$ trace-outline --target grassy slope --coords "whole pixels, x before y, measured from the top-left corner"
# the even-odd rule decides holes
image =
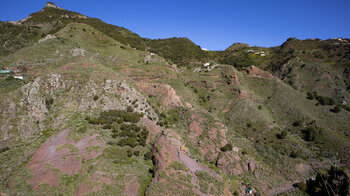
[[[293,88],[282,81],[249,77],[243,72],[238,71],[230,66],[221,66],[210,72],[193,73],[193,69],[180,69],[183,73],[177,73],[163,63],[146,65],[142,62],[147,53],[142,51],[134,50],[105,35],[87,24],[70,23],[65,27],[56,33],[59,38],[50,40],[24,48],[2,60],[4,64],[23,63],[33,66],[28,74],[29,78],[39,76],[45,77],[48,73],[58,73],[64,75],[66,80],[73,79],[85,84],[89,79],[102,84],[105,79],[115,79],[128,81],[132,86],[135,81],[133,75],[161,78],[150,82],[168,83],[174,88],[184,101],[191,103],[195,110],[203,111],[208,121],[217,117],[229,127],[228,141],[241,148],[263,166],[264,170],[258,176],[248,173],[238,177],[241,181],[254,182],[257,186],[267,179],[272,187],[277,186],[305,175],[294,172],[295,165],[299,163],[314,164],[322,161],[329,162],[337,151],[337,158],[347,165],[349,144],[349,138],[345,134],[349,126],[349,112],[343,111],[337,114],[331,113],[328,106],[315,106],[315,101],[307,100],[305,92]],[[126,172],[130,175],[144,175],[148,175],[149,163],[140,158],[129,158],[122,156],[122,163],[118,165],[113,164],[113,158],[103,156],[85,166],[83,170],[88,172],[88,166],[99,161],[106,171]],[[1,162],[5,168],[15,164],[21,156],[38,147],[47,137],[36,136],[31,140],[24,142],[1,155]],[[291,123],[301,119],[308,122],[315,120],[317,125],[325,129],[325,133],[318,143],[303,141],[301,132],[304,127],[294,127]],[[79,130],[79,125],[86,125],[84,119],[85,113],[76,113],[76,106],[70,106],[64,109],[54,108],[50,118],[61,114],[70,120],[62,126],[74,126],[75,130]],[[30,177],[25,168],[25,161],[11,175],[7,182],[20,182],[13,185],[17,191],[23,191],[28,189],[24,182]],[[78,184],[66,185],[71,180],[82,181],[85,175],[79,175],[72,179],[60,178],[62,185],[57,188],[44,186],[42,192],[52,192],[64,190],[70,193]],[[240,85],[228,85],[224,75],[234,74],[238,75]],[[181,130],[186,129],[186,118],[176,124],[174,129],[186,139],[187,135]],[[57,107],[63,107],[69,101],[68,97],[80,97],[66,92],[61,94],[62,101],[57,103]],[[17,97],[12,101],[19,102],[20,91],[10,89],[12,91],[1,95],[6,101],[5,97]],[[102,133],[104,141],[108,141],[112,137],[99,128],[91,127],[91,133],[95,132]],[[77,48],[82,48],[86,51],[84,57],[79,56],[73,57],[70,51]],[[275,136],[285,129],[289,135],[282,141]],[[244,90],[251,96],[246,99],[238,99],[238,93]],[[106,187],[114,193],[120,193],[123,187]],[[66,71],[61,65],[72,64],[73,68]],[[289,156],[294,150],[299,154],[296,159]],[[111,149],[118,153],[125,154],[125,149]],[[93,171],[101,170],[100,165],[92,167]],[[209,86],[214,83],[217,86],[213,90]],[[157,102],[153,100],[153,106],[157,108]],[[48,118],[46,123],[50,124],[52,119]],[[169,79],[169,75],[174,75],[174,79]],[[201,156],[193,152],[194,157]],[[236,175],[228,178],[237,179]]]

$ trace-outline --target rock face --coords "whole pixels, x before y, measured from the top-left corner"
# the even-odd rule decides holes
[[[38,43],[41,43],[47,40],[56,38],[56,36],[52,35],[47,35],[46,37],[39,40]]]
[[[202,193],[199,189],[200,185],[200,181],[196,173],[200,171],[204,171],[209,173],[212,177],[220,181],[222,180],[221,176],[206,166],[189,157],[187,154],[186,149],[183,145],[180,136],[171,130],[167,129],[163,133],[156,141],[152,150],[154,155],[155,155],[154,159],[157,169],[155,172],[155,176],[147,190],[147,194],[151,195],[160,193],[154,193],[155,189],[154,187],[161,186],[164,184],[170,183],[168,176],[174,179],[178,179],[182,176],[186,176],[190,177],[186,183],[192,184],[196,186],[184,186],[180,184],[176,184],[175,180],[175,184],[171,184],[172,187],[179,187],[179,190],[187,191],[189,193],[203,195],[207,195]],[[164,194],[175,194],[168,190],[164,190]],[[178,193],[174,195],[181,194]]]
[[[49,138],[40,148],[36,150],[33,157],[31,161],[27,166],[30,170],[33,176],[30,183],[34,189],[38,189],[38,185],[41,183],[46,183],[52,186],[58,185],[58,179],[53,169],[57,169],[64,174],[71,176],[79,172],[82,165],[82,161],[97,157],[102,154],[104,147],[104,143],[97,139],[98,134],[89,135],[80,140],[76,142],[67,138],[67,137],[71,129],[66,129],[59,133],[57,136],[55,135]],[[89,151],[87,147],[93,147],[94,149]]]
[[[160,62],[164,62],[166,61],[162,58],[153,53],[151,53],[144,58],[144,63],[155,63]]]
[[[47,2],[45,8],[51,8],[62,9],[62,8],[57,6],[52,2]]]
[[[259,68],[258,68],[253,65],[251,65],[247,70],[247,74],[250,76],[255,77],[259,77],[263,78],[272,79],[273,77],[274,76],[270,73],[266,71],[264,71]]]
[[[92,181],[100,183],[96,186],[92,186],[84,183],[81,183],[77,189],[75,194],[76,196],[80,196],[85,195],[92,192],[96,192],[103,189],[102,185],[105,184],[111,184],[112,182],[112,180],[108,177],[106,177],[98,173],[94,173],[91,178]]]
[[[73,57],[78,57],[76,56],[84,57],[85,55],[85,50],[81,48],[75,48],[71,50],[70,53]]]
[[[22,94],[24,95],[23,102],[26,102],[28,106],[28,115],[30,116],[34,119],[38,121],[43,121],[45,118],[48,111],[46,107],[45,101],[40,92],[41,84],[41,78],[36,78],[33,83],[30,83],[26,85],[22,88]]]
[[[211,126],[204,126],[204,119],[197,115],[198,114],[193,114],[190,119],[189,130],[189,137],[194,143],[198,145],[199,151],[202,155],[205,160],[211,162],[215,162],[221,150],[219,149],[227,144],[226,136],[227,128],[221,123],[217,121]],[[201,136],[206,134],[206,137]]]
[[[183,105],[181,101],[179,96],[177,95],[175,90],[170,86],[168,84],[150,83],[140,83],[142,84],[138,84],[138,86],[141,90],[142,91],[148,94],[153,96],[158,97],[161,99],[160,101],[164,107],[169,108]]]
[[[231,175],[238,175],[243,173],[244,171],[244,167],[243,169],[241,163],[241,159],[237,154],[237,153],[230,151],[231,152],[226,152],[222,154],[222,156],[218,159],[217,164],[218,167],[222,169],[225,173],[227,173]]]

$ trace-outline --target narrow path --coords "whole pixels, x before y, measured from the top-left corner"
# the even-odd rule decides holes
[[[296,188],[298,188],[293,186],[295,183],[299,183],[303,181],[301,179],[300,181],[296,181],[291,184],[285,185],[284,187],[280,187],[276,189],[271,190],[266,194],[269,195],[274,195],[272,196],[276,195],[286,192],[288,192]]]

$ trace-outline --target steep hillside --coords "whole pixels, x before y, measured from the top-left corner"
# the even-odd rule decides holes
[[[48,3],[41,11],[33,13],[26,18],[19,21],[1,22],[0,25],[2,27],[0,31],[1,35],[0,42],[0,57],[5,56],[18,50],[19,49],[34,43],[50,34],[54,34],[71,22],[83,23],[88,25],[103,33],[113,39],[132,48],[135,48],[141,50],[148,50],[181,65],[186,65],[193,60],[198,61],[208,56],[208,53],[203,51],[196,45],[187,38],[155,39],[155,40],[144,38],[124,28],[105,23],[99,19],[90,17],[58,7],[52,3]],[[210,55],[213,56],[214,52]]]
[[[23,39],[25,25],[31,27],[44,24],[55,32],[46,31],[41,39],[34,36],[24,44],[3,55],[0,61],[2,67],[17,71],[13,76],[24,76],[23,80],[4,74],[0,84],[0,186],[0,192],[12,195],[217,195],[245,195],[246,188],[251,188],[254,193],[264,195],[283,193],[293,195],[305,195],[308,189],[319,187],[307,181],[317,175],[316,182],[327,175],[322,172],[334,165],[344,180],[350,165],[350,113],[345,102],[349,102],[347,45],[339,45],[336,50],[341,56],[328,57],[319,61],[310,56],[312,50],[321,51],[319,43],[339,43],[334,40],[316,41],[314,46],[299,40],[289,40],[280,47],[268,48],[236,45],[223,52],[205,52],[185,37],[160,40],[143,39],[125,29],[113,26],[104,28],[98,19],[94,19],[56,7],[49,3],[44,9],[16,26],[6,23],[2,24],[18,30],[17,40]],[[145,51],[134,48],[135,40],[141,40],[148,47]],[[322,54],[328,54],[335,49],[323,50]],[[56,28],[51,28],[50,24],[61,24]],[[173,63],[187,65],[191,66],[178,66]],[[300,189],[294,187],[298,182]]]

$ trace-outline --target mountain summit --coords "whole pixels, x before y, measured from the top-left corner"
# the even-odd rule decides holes
[[[56,8],[61,9],[63,8],[58,7],[52,2],[47,2],[45,7]]]

